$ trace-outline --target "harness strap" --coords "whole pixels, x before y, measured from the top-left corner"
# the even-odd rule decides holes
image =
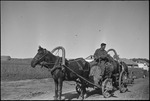
[[[59,66],[60,64],[59,63],[60,57],[58,57],[58,58],[55,63],[55,64],[51,70],[50,68],[51,74],[55,71],[54,70],[59,68],[60,70],[61,66]]]
[[[49,63],[45,62],[40,63],[42,69],[43,66],[47,67],[49,70],[50,71],[52,72],[50,73],[55,72],[53,71],[57,68],[60,68],[60,66],[57,66],[62,62],[59,62],[60,58],[58,57],[56,61],[54,62]],[[50,64],[56,64],[52,67],[54,68],[49,69],[51,68],[48,68],[48,65],[52,65]],[[44,57],[43,55],[42,59]]]

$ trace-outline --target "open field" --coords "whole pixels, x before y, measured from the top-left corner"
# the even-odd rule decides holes
[[[33,69],[30,65],[31,61],[31,59],[12,59],[8,61],[1,61],[1,80],[4,81],[11,81],[18,80],[33,79],[38,79],[47,78],[51,77],[51,73],[47,70],[49,69],[43,68],[42,68],[39,66],[38,66],[34,68]],[[133,71],[135,76],[138,78],[142,78],[143,76],[143,70],[140,68],[129,68],[129,74],[132,70]]]
[[[133,75],[137,77],[135,78],[142,78],[143,76],[144,75],[149,76],[149,72],[140,68],[129,68],[129,76],[131,72],[131,70],[134,74]]]
[[[51,73],[45,68],[41,68],[40,66],[35,67],[37,68],[32,68],[30,65],[31,60],[23,60],[15,59],[17,60],[1,61],[1,80],[4,81],[22,80],[29,79],[40,79],[44,78],[51,77]]]

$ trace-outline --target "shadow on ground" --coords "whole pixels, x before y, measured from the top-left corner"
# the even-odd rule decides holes
[[[75,98],[77,99],[79,96],[79,94],[75,92],[68,92],[61,95],[65,97],[63,100],[67,100],[65,99],[70,100],[71,100]]]
[[[61,95],[65,97],[64,98],[63,100],[69,100],[78,99],[79,95],[77,92],[68,92]],[[96,90],[90,90],[92,91],[87,90],[87,99],[89,97],[93,97],[102,96],[103,97],[101,90],[102,89],[98,89]],[[111,97],[115,98],[119,98],[113,94],[112,93]]]

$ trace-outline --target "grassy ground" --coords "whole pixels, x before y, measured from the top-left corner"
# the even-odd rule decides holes
[[[130,74],[132,70],[134,76],[136,76],[136,78],[142,78],[144,74],[147,76],[149,76],[149,72],[146,72],[148,71],[141,69],[143,68],[129,68],[129,72]]]
[[[11,81],[30,79],[38,79],[47,78],[51,77],[51,73],[45,68],[41,68],[38,66],[34,68],[33,69],[30,65],[31,61],[31,59],[12,59],[8,61],[1,61],[1,80],[4,81]],[[129,68],[129,72],[130,74],[132,70],[133,71],[135,76],[138,78],[142,78],[143,76],[143,69],[139,68]],[[146,74],[149,75],[149,73]]]
[[[18,60],[10,60],[8,61],[1,61],[1,80],[3,81],[18,80],[33,79],[39,79],[37,78],[41,79],[44,78],[51,77],[51,73],[45,68],[40,68],[38,65],[36,68],[32,68],[30,65],[30,62],[32,61],[26,60],[28,61]]]
[[[51,100],[55,99],[53,98],[55,94],[55,87],[54,80],[51,78],[48,78],[44,79],[37,79],[27,80],[11,81],[1,82],[1,99],[4,100]],[[109,98],[104,98],[101,92],[101,88],[100,90],[95,90],[92,88],[88,88],[87,91],[87,98],[84,100],[148,100],[149,98],[149,77],[144,78],[136,79],[135,78],[134,84],[132,84],[128,85],[128,91],[124,93],[120,93],[120,91],[119,90],[115,91],[113,95]],[[75,82],[69,81],[65,81],[63,82],[62,95],[62,100],[79,100],[77,99],[79,95],[77,93],[75,89]]]

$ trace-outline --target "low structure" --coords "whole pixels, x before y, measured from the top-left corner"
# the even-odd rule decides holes
[[[6,61],[11,60],[11,57],[9,56],[1,56],[1,61]]]
[[[143,68],[145,70],[149,71],[149,68],[146,62],[137,62],[139,68]]]
[[[129,59],[123,58],[121,58],[120,61],[125,62],[128,66],[129,68],[133,68],[138,66],[139,65],[135,62]]]

